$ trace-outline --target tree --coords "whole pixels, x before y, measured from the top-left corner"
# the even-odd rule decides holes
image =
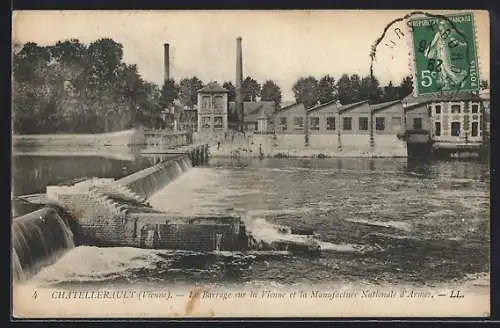
[[[393,101],[399,99],[399,88],[394,86],[392,82],[390,80],[388,85],[383,87],[383,93],[382,100],[387,101]]]
[[[406,76],[402,81],[398,89],[399,99],[402,99],[406,97],[412,93],[413,91],[413,77],[411,76]]]
[[[246,101],[256,101],[261,92],[261,87],[259,83],[254,79],[248,76],[247,76],[243,82],[242,86],[242,90],[243,100]]]
[[[319,86],[318,84],[319,92],[318,97],[320,104],[324,104],[329,102],[337,98],[337,90],[335,82],[335,79],[329,75],[324,75],[319,81]]]
[[[275,104],[275,111],[277,111],[281,103],[282,99],[282,93],[280,88],[275,82],[271,80],[266,80],[262,87],[261,94],[261,100],[266,101],[273,101]]]
[[[338,95],[338,100],[343,104],[349,104],[358,101],[359,97],[359,89],[360,85],[359,77],[351,79],[351,78],[348,74],[344,74],[338,79],[336,87]]]
[[[382,90],[380,89],[378,80],[372,76],[366,76],[361,79],[361,82],[359,92],[359,100],[357,101],[368,100],[371,102],[379,102],[382,97]]]
[[[179,86],[179,98],[182,104],[183,104],[192,110],[197,103],[197,91],[203,87],[203,82],[195,76],[189,78],[185,78],[180,81]]]
[[[137,65],[132,65],[122,64],[119,73],[118,81],[120,81],[119,92],[125,99],[129,106],[127,111],[123,113],[118,113],[121,121],[120,125],[124,127],[132,127],[136,120],[138,103],[143,96],[142,93],[144,92],[143,83],[144,83],[137,70]]]
[[[235,101],[236,96],[236,92],[235,87],[230,81],[227,81],[223,83],[222,87],[228,90],[228,101]]]
[[[105,87],[116,82],[123,55],[123,46],[111,39],[107,38],[102,38],[90,44],[88,50],[88,58],[90,61],[90,75],[94,80],[93,82],[102,87]]]
[[[160,95],[159,102],[162,109],[167,111],[166,118],[166,123],[172,123],[174,119],[174,115],[175,113],[170,110],[173,109],[175,99],[178,99],[179,93],[179,86],[175,83],[174,79],[169,79],[165,81],[165,82],[161,90]]]
[[[489,84],[487,80],[481,80],[480,85],[480,89],[482,90],[489,89]]]
[[[146,126],[150,126],[156,128],[161,127],[162,117],[162,108],[159,101],[161,93],[160,88],[156,84],[148,82],[144,82],[142,86],[143,92],[140,93],[139,104],[136,118],[138,122]]]
[[[174,101],[174,100],[178,99],[179,93],[179,86],[176,84],[174,79],[170,79],[166,80],[162,87],[159,102],[163,109],[169,108],[173,105]]]
[[[297,80],[294,85],[292,89],[294,93],[295,98],[298,103],[303,103],[307,110],[308,109],[314,107],[318,102],[318,87],[319,83],[318,83],[317,79],[312,76],[302,77]]]
[[[144,81],[138,72],[136,65],[129,65],[122,62],[123,54],[122,45],[111,39],[98,39],[87,46],[75,39],[59,41],[50,46],[40,46],[35,43],[25,43],[13,56],[13,128],[16,133],[53,133],[57,132],[88,133],[104,132],[124,129],[137,122],[147,125],[157,125],[161,116],[160,96],[164,95],[161,104],[170,106],[178,95],[178,89],[173,82],[173,88],[169,85],[161,92],[158,86]]]

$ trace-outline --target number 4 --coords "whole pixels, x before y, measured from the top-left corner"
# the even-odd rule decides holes
[[[432,81],[431,74],[430,70],[425,70],[421,72],[421,79],[422,77],[421,85],[424,87],[429,87],[432,85]]]

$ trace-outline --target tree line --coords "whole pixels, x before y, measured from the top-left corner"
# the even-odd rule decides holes
[[[31,42],[23,45],[13,56],[13,129],[15,133],[95,133],[121,130],[137,126],[160,128],[173,119],[173,113],[165,110],[178,104],[180,118],[182,122],[184,107],[195,109],[197,102],[197,91],[206,84],[196,76],[184,78],[177,82],[173,79],[166,80],[162,86],[144,80],[139,73],[136,65],[123,63],[123,45],[109,38],[101,38],[87,45],[76,39],[59,41],[55,45],[41,46]],[[334,100],[339,100],[342,104],[346,104],[368,99],[372,102],[388,101],[403,98],[412,92],[412,77],[406,77],[397,87],[391,83],[380,88],[378,81],[374,77],[343,74],[337,81],[331,75],[326,75],[317,80],[314,76],[300,77],[293,86],[295,101],[304,103],[307,108]],[[280,107],[282,102],[282,91],[275,81],[269,79],[261,83],[248,75],[242,83],[242,93],[244,101],[273,101],[277,111]],[[235,101],[235,87],[231,81],[225,81],[221,85],[229,91],[229,101]]]
[[[333,76],[327,75],[323,76],[319,80],[312,76],[302,77],[297,80],[293,86],[293,91],[296,101],[304,104],[306,108],[310,108],[320,104],[324,104],[336,100],[340,101],[341,104],[348,104],[360,101],[368,100],[372,103],[377,103],[396,100],[400,100],[412,93],[413,87],[412,77],[408,76],[403,79],[399,85],[395,86],[391,80],[386,86],[381,86],[378,80],[372,76],[361,77],[356,74],[342,74],[337,82]]]
[[[12,83],[13,99],[13,133],[97,133],[122,130],[137,126],[160,128],[173,119],[174,114],[166,109],[171,108],[177,103],[184,107],[194,109],[197,102],[197,93],[205,84],[197,76],[181,79],[178,83],[173,79],[166,80],[162,86],[144,80],[139,73],[136,65],[123,63],[123,45],[109,38],[101,38],[87,45],[76,39],[58,41],[55,45],[43,46],[30,42],[23,45],[13,54],[13,79]],[[258,96],[263,100],[274,101],[278,107],[281,102],[281,90],[272,79],[261,84],[248,76],[243,83],[242,90],[245,101],[256,101]],[[229,91],[229,98],[232,102],[235,97],[235,88],[231,82],[227,81],[223,84]]]

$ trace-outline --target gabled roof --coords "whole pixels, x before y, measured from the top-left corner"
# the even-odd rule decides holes
[[[404,107],[404,111],[406,112],[414,109],[419,108],[423,106],[425,106],[426,107],[428,103],[424,102],[420,102],[422,103],[414,103],[408,106]]]
[[[245,122],[250,122],[257,121],[261,117],[268,117],[273,115],[275,111],[275,103],[272,101],[256,101],[254,102],[244,102],[243,105],[244,118]],[[235,102],[229,102],[229,109],[228,107],[229,112],[234,113],[235,111]]]
[[[339,113],[341,113],[354,108],[358,106],[362,105],[369,102],[367,101],[369,100],[363,100],[365,101],[360,101],[355,103],[343,105],[338,109]]]
[[[267,101],[263,102],[259,102],[262,104],[255,109],[251,112],[245,116],[245,121],[248,122],[255,122],[259,119],[272,117],[271,116],[274,114],[275,110],[275,103],[271,101]]]
[[[268,109],[266,110],[272,110],[274,113],[275,103],[271,101],[255,101],[253,102],[245,102],[243,103],[243,107],[244,115],[248,115],[257,113],[261,107],[264,107]],[[228,111],[233,112],[234,112],[236,108],[235,103],[234,101],[230,101],[228,105]]]
[[[416,96],[410,95],[404,98],[403,101],[404,104],[409,106],[410,105],[418,103],[426,103],[446,101],[453,101],[476,100],[482,99],[476,94],[471,92],[465,91],[451,91],[449,92],[445,92],[436,94],[432,94]]]
[[[296,106],[300,106],[305,110],[304,104],[302,103],[294,103],[292,104],[291,104],[281,108],[277,113],[281,113],[281,112],[289,110],[295,108]]]
[[[197,91],[199,94],[200,92],[207,93],[228,93],[229,91],[221,86],[216,82],[210,82],[205,86]]]
[[[401,100],[396,100],[392,101],[381,103],[370,105],[370,106],[372,113],[374,113],[381,110],[391,106],[398,103],[401,103]]]
[[[327,106],[334,104],[336,104],[337,100],[333,100],[326,103],[317,105],[316,106],[309,109],[308,111],[309,113],[312,112],[319,110]],[[338,105],[336,109],[338,110]]]

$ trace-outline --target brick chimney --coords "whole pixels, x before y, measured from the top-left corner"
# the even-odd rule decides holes
[[[166,43],[164,45],[164,79],[165,81],[169,79],[170,77],[169,57],[169,45],[170,44]]]
[[[244,133],[244,117],[243,104],[242,85],[243,81],[242,62],[242,38],[238,36],[237,40],[236,59],[236,69],[235,92],[235,106],[236,112],[240,120],[240,131]]]

